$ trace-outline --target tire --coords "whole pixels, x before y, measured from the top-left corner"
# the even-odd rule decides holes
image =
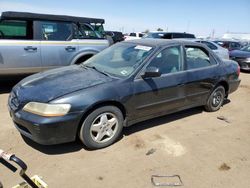
[[[219,86],[217,87],[216,87],[210,95],[205,106],[205,110],[209,112],[214,112],[220,109],[220,108],[223,104],[225,97],[225,88],[223,86]]]
[[[123,122],[124,120],[122,112],[117,107],[113,106],[105,106],[96,109],[86,117],[82,125],[80,130],[79,137],[82,142],[87,148],[92,149],[98,149],[106,147],[114,143],[119,138],[123,128]]]

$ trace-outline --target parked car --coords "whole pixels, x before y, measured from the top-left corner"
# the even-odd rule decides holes
[[[124,36],[122,32],[114,31],[105,31],[106,35],[107,35],[111,36],[114,42],[115,43],[120,42],[124,40]]]
[[[150,32],[146,34],[143,38],[157,38],[168,39],[183,38],[183,39],[186,38],[193,39],[196,37],[194,36],[196,35],[187,33],[173,32],[160,32],[156,31],[158,32]]]
[[[228,40],[215,40],[217,41],[212,41],[219,45],[223,47],[224,48],[228,49],[229,51],[236,50],[240,49],[241,47],[241,46],[240,42]]]
[[[133,33],[129,33],[129,34],[124,36],[124,39],[127,40],[141,39],[144,35],[143,33],[137,32],[135,33],[134,31]]]
[[[229,54],[228,50],[211,41],[208,41],[196,39],[194,35],[193,34],[183,33],[177,33],[159,32],[150,32],[143,37],[144,38],[149,38],[164,39],[169,38],[166,36],[171,36],[172,38],[170,39],[181,40],[187,40],[201,43],[206,45],[207,46],[217,54],[220,58],[225,59],[229,59]],[[178,38],[179,37],[181,38]]]
[[[241,48],[243,49],[238,50],[234,50],[230,52],[230,59],[231,59],[238,62],[239,65],[242,70],[250,71],[250,45],[248,46]]]
[[[17,12],[3,12],[0,21],[0,76],[5,75],[30,74],[53,68],[74,64],[79,64],[95,54],[108,47],[109,45],[107,40],[94,31],[94,30],[90,23],[97,23],[104,24],[104,19],[78,17],[54,15],[40,14]]]
[[[33,75],[24,79],[14,87],[9,96],[8,104],[11,116],[16,127],[21,134],[41,144],[49,145],[73,141],[79,136],[82,142],[89,148],[96,149],[108,146],[118,139],[124,126],[129,126],[140,121],[198,106],[205,106],[206,111],[217,111],[222,106],[224,99],[238,88],[240,82],[239,77],[239,67],[236,62],[229,60],[222,60],[203,44],[193,42],[155,39],[141,39],[143,40],[126,41],[115,44],[89,59],[82,64],[51,70]]]
[[[229,59],[229,53],[228,49],[224,48],[217,44],[211,41],[201,40],[196,40],[196,42],[199,42],[206,45],[207,46],[217,54],[220,58],[225,59]]]

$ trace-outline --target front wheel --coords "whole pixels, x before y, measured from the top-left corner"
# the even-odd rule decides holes
[[[220,108],[223,104],[225,96],[225,88],[223,86],[219,86],[215,88],[209,97],[206,105],[205,106],[206,111],[211,112],[213,112],[219,110]]]
[[[106,147],[114,143],[119,137],[122,131],[124,118],[122,113],[117,107],[113,106],[105,106],[99,108],[95,110],[87,116],[83,123],[81,127],[79,136],[84,145],[91,149],[98,149]]]

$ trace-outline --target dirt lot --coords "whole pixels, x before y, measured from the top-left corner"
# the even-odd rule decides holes
[[[202,108],[197,108],[141,123],[125,129],[124,136],[120,141],[108,148],[96,151],[87,151],[78,143],[72,143],[54,146],[41,146],[22,138],[16,129],[15,129],[9,116],[6,104],[9,91],[13,84],[7,84],[1,83],[0,100],[0,148],[14,153],[21,158],[26,161],[29,167],[28,173],[33,175],[36,174],[43,176],[44,180],[48,183],[50,188],[62,187],[111,188],[117,188],[121,187],[132,188],[143,188],[152,187],[150,180],[151,174],[159,174],[166,175],[179,174],[184,184],[184,187],[191,188],[246,188],[250,187],[250,94],[250,74],[245,73],[241,73],[241,77],[242,81],[239,89],[229,97],[230,101],[227,102],[220,111],[213,113],[204,112]],[[22,181],[16,172],[16,175],[0,164],[0,180],[6,187],[10,187]],[[218,119],[219,116],[223,116],[227,121]]]

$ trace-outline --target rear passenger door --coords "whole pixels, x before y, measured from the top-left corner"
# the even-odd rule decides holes
[[[68,22],[41,21],[36,21],[35,24],[36,32],[36,36],[41,42],[41,53],[43,70],[64,66],[70,65],[71,62],[73,58],[77,53],[78,52],[78,48],[77,39],[74,39],[75,34],[74,31],[74,26],[72,23]]]
[[[39,72],[41,67],[40,50],[40,42],[33,39],[33,21],[17,20],[2,20],[0,23],[0,74],[19,74]]]
[[[209,52],[209,51],[204,48],[200,46],[194,46],[190,45],[192,46],[185,46],[185,64],[187,72],[187,82],[185,86],[187,101],[189,106],[197,106],[205,104],[211,90],[214,86],[218,77],[216,76],[219,70],[217,64],[216,60],[214,58]]]

